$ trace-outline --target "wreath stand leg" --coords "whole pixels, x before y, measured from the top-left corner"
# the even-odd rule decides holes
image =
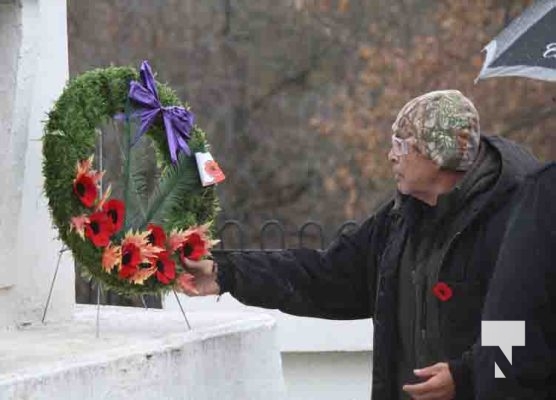
[[[47,312],[50,302],[54,284],[56,280],[59,267],[63,253],[67,251],[68,249],[64,244],[59,252],[57,262],[54,273],[51,283],[48,295],[44,309],[41,321],[44,325]]]
[[[101,290],[102,292],[101,285],[101,281],[97,282],[97,304],[96,323],[95,336],[98,340],[100,333],[100,306]]]
[[[45,304],[41,321],[44,324],[50,303],[54,285],[56,280],[62,256],[65,252],[69,250],[66,246],[62,246],[61,250],[59,252],[57,261],[53,277],[51,282],[49,291],[46,302]],[[96,338],[99,338],[99,331],[100,305],[101,287],[100,282],[97,285],[97,306],[96,329]]]
[[[144,298],[144,295],[140,295],[140,298],[143,305],[146,311],[147,309],[148,311],[148,306]]]
[[[187,318],[184,310],[177,294],[175,290],[173,288],[172,290],[173,292],[177,302],[179,306],[186,323],[189,331],[190,329],[191,331],[191,326]]]
[[[101,284],[100,279],[97,283],[97,307],[95,329],[95,337],[98,339],[100,335],[100,306],[101,288]],[[99,140],[98,151],[98,157],[99,167],[100,171],[103,171],[103,156],[104,158],[103,149],[103,132],[99,128],[98,133]],[[101,175],[100,182],[100,187],[101,197],[104,190],[103,179]]]

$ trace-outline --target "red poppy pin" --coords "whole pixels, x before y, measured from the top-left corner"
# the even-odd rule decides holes
[[[441,301],[445,302],[449,300],[453,296],[453,292],[451,287],[447,284],[444,282],[438,282],[433,286],[432,290],[433,294]]]

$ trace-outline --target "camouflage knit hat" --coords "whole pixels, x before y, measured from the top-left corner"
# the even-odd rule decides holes
[[[430,92],[413,99],[406,104],[400,111],[392,127],[394,134],[401,138],[415,137],[419,151],[443,168],[464,171],[469,169],[476,157],[478,152],[480,135],[478,113],[472,102],[456,89]]]

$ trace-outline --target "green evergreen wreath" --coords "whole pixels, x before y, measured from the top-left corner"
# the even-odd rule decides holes
[[[175,276],[162,282],[153,275],[139,283],[122,278],[117,268],[110,270],[103,268],[103,257],[106,247],[98,247],[72,229],[72,218],[92,212],[75,193],[76,166],[88,159],[95,153],[101,133],[98,128],[117,115],[126,115],[127,121],[133,106],[128,97],[131,82],[139,79],[138,71],[130,67],[110,67],[89,71],[71,80],[49,114],[43,139],[43,172],[45,179],[44,186],[54,223],[59,231],[60,238],[71,250],[75,259],[84,269],[84,274],[96,278],[108,288],[124,295],[164,293],[173,288],[180,278],[185,285],[192,277],[181,269],[179,263],[175,262]],[[160,175],[157,186],[149,194],[146,182],[146,171],[136,159],[144,155],[132,143],[133,133],[130,123],[125,124],[126,128],[116,132],[124,144],[121,149],[122,165],[119,173],[121,177],[120,186],[126,208],[122,229],[111,237],[111,246],[120,244],[128,231],[145,232],[149,224],[158,224],[168,234],[172,229],[183,242],[176,244],[176,238],[168,254],[174,260],[184,252],[186,247],[190,250],[198,244],[199,240],[204,241],[205,251],[211,244],[206,226],[198,227],[203,224],[212,223],[218,209],[214,186],[201,187],[194,153],[207,151],[208,144],[204,132],[196,126],[191,129],[188,144],[191,151],[190,157],[180,152],[177,162],[173,163],[170,156],[162,118],[157,118],[145,134],[153,141],[156,154],[156,162]],[[160,103],[164,106],[182,106],[174,91],[164,84],[156,83]],[[189,237],[191,227],[197,227],[195,239],[189,244],[183,241]],[[206,255],[207,251],[195,254],[199,257]],[[150,234],[151,243],[154,233],[151,229]],[[127,256],[121,255],[120,262]]]

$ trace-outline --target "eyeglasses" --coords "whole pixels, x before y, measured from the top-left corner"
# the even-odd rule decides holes
[[[409,150],[410,146],[409,145],[408,139],[403,139],[398,137],[394,134],[393,136],[392,134],[392,151],[393,155],[397,157],[409,154]]]

